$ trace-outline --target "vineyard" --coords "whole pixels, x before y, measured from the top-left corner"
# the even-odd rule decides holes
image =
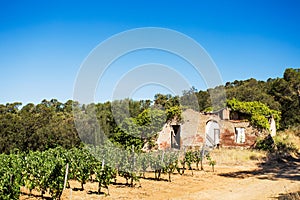
[[[202,164],[203,158],[206,158],[212,167],[216,164],[206,152],[202,151],[188,151],[184,152],[176,151],[157,151],[149,153],[138,153],[134,151],[134,147],[128,150],[122,150],[109,145],[103,146],[81,148],[75,148],[68,150],[59,147],[41,152],[37,151],[31,151],[27,153],[14,152],[8,155],[4,154],[0,154],[0,163],[2,163],[0,170],[1,181],[0,184],[0,199],[19,199],[21,192],[20,188],[25,187],[29,192],[30,196],[33,190],[38,191],[42,198],[45,193],[50,194],[52,199],[60,199],[64,188],[69,187],[68,180],[74,180],[80,183],[81,187],[77,189],[84,190],[84,185],[89,181],[98,183],[98,189],[94,193],[103,194],[100,189],[105,188],[105,194],[109,196],[109,185],[113,183],[117,183],[117,176],[125,178],[127,187],[132,187],[136,185],[141,186],[138,179],[145,178],[145,172],[153,172],[153,180],[159,180],[162,173],[168,174],[168,181],[171,182],[172,175],[175,171],[180,174],[184,174],[186,168],[191,169],[191,165],[195,163],[198,170],[203,168]]]

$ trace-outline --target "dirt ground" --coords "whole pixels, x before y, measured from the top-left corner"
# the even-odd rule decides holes
[[[153,181],[154,173],[150,173],[146,174],[146,179],[140,179],[140,188],[138,182],[134,188],[125,185],[125,179],[118,177],[117,184],[109,186],[110,196],[104,194],[96,195],[97,187],[97,183],[89,183],[85,184],[85,190],[81,191],[75,188],[80,188],[80,184],[74,181],[70,181],[71,188],[64,190],[62,197],[63,200],[78,200],[103,199],[107,200],[116,199],[147,199],[151,200],[162,199],[170,199],[175,200],[184,199],[215,200],[213,199],[223,200],[229,200],[241,199],[246,200],[269,199],[286,199],[286,197],[292,197],[288,199],[300,199],[300,195],[294,192],[300,191],[300,159],[291,157],[286,160],[282,159],[261,164],[256,161],[249,161],[237,164],[216,165],[213,173],[210,166],[205,166],[205,171],[199,171],[193,170],[193,176],[191,170],[187,170],[184,175],[173,174],[171,183],[167,181],[168,175],[162,175],[162,181]],[[38,197],[30,197],[23,195],[20,199],[38,199]],[[107,189],[102,189],[103,193],[107,193]],[[288,193],[294,193],[293,196]]]

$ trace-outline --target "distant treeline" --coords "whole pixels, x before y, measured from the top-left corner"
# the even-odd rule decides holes
[[[135,101],[130,99],[118,100],[112,102],[98,103],[94,103],[86,105],[70,100],[64,103],[62,103],[55,99],[49,100],[44,100],[40,103],[36,105],[30,103],[23,106],[20,102],[8,103],[5,105],[0,105],[0,152],[8,153],[15,150],[25,151],[32,150],[43,150],[60,146],[65,148],[80,147],[82,140],[89,143],[101,142],[102,138],[95,141],[98,135],[108,137],[113,143],[127,147],[134,145],[137,150],[141,148],[147,142],[149,146],[154,145],[151,141],[162,126],[166,121],[175,118],[180,121],[182,109],[190,108],[200,111],[209,111],[217,108],[212,108],[212,104],[210,98],[210,92],[218,91],[219,88],[225,87],[227,99],[235,99],[244,102],[252,102],[257,101],[267,105],[270,109],[279,111],[281,112],[280,129],[285,129],[289,127],[300,125],[300,108],[299,103],[300,81],[300,70],[290,68],[285,70],[283,78],[268,79],[267,81],[258,81],[254,79],[250,79],[242,81],[227,82],[225,86],[220,86],[216,88],[205,91],[197,91],[194,87],[187,91],[183,91],[182,96],[175,96],[160,94],[155,95],[154,101],[146,100]],[[79,124],[81,135],[75,127],[73,108],[77,111],[77,122]]]

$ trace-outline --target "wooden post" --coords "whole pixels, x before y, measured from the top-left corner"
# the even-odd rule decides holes
[[[103,171],[104,167],[105,162],[103,158],[102,163],[102,168],[101,168]]]
[[[203,166],[204,152],[205,151],[204,144],[203,145],[201,153],[201,170],[204,170]]]
[[[64,185],[63,190],[67,189],[66,188],[67,181],[69,166],[68,162],[66,165],[65,177],[64,181]]]
[[[70,190],[70,198],[68,199],[72,199],[72,187]]]

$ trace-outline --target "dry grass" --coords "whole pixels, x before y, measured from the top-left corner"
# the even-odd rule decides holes
[[[243,149],[244,150],[238,149],[214,149],[210,154],[212,158],[212,159],[216,161],[217,165],[240,165],[245,163],[246,162],[251,162],[256,161],[254,162],[259,162],[263,161],[266,157],[266,152],[262,151],[253,150]]]
[[[286,142],[286,143],[294,145],[296,149],[300,152],[300,125],[299,127],[295,127],[282,131],[278,132],[277,136],[276,137],[281,140]]]
[[[214,149],[210,154],[213,160],[215,160],[217,165],[243,165],[247,163],[256,163],[265,161],[267,157],[267,153],[266,151],[262,151],[249,149]],[[284,144],[289,148],[292,149],[296,149],[300,154],[300,125],[299,127],[287,129],[288,130],[278,132],[274,139],[275,140]]]
[[[300,191],[296,192],[289,192],[291,193],[287,192],[286,194],[279,194],[278,200],[299,200],[300,198]]]

